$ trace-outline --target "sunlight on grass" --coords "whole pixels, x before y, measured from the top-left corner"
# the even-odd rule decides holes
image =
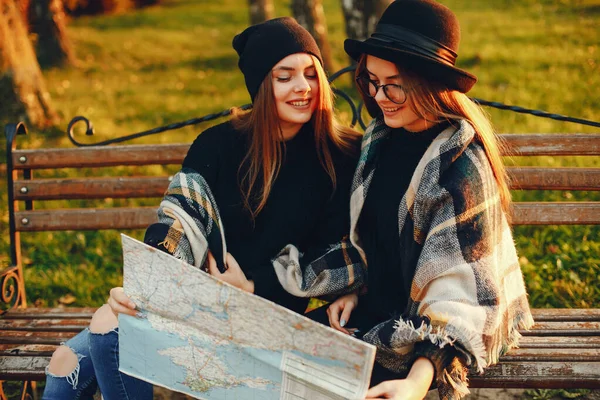
[[[247,25],[247,8],[238,0],[209,1],[171,0],[159,6],[119,15],[80,18],[72,20],[68,28],[79,61],[75,67],[45,70],[46,83],[54,105],[62,117],[61,132],[73,116],[84,115],[95,124],[96,134],[93,138],[78,134],[80,141],[92,142],[113,138],[212,113],[250,102],[242,76],[237,69],[237,56],[231,46],[231,38]],[[534,0],[483,2],[449,0],[444,3],[454,9],[461,20],[463,36],[458,64],[479,76],[479,82],[470,94],[474,97],[600,121],[600,46],[598,42],[599,7],[597,0]],[[109,288],[121,283],[121,253],[118,232],[23,233],[28,303],[51,306],[72,295],[76,306],[98,305],[105,301]],[[517,227],[514,233],[533,306],[600,307],[600,298],[597,277],[600,272],[600,228],[586,226]],[[570,132],[597,133],[599,129],[498,110],[487,109],[499,132]],[[349,62],[342,45],[345,34],[339,0],[324,0],[334,59],[340,68]],[[19,147],[41,147],[72,146],[65,136],[56,130],[43,132],[31,131],[27,137],[19,139]],[[219,121],[144,138],[135,143],[190,143],[200,131]],[[525,193],[515,192],[516,200],[598,200],[599,193],[537,192]],[[9,265],[8,224],[5,177],[2,173],[0,267]],[[557,158],[539,157],[526,163],[562,166],[599,166],[600,161],[582,157]],[[103,174],[157,174],[158,169],[136,170],[106,169]],[[277,0],[275,10],[278,16],[289,15],[289,1]],[[335,84],[347,90],[353,82],[347,76]],[[129,201],[133,204],[158,204],[157,198]],[[343,121],[350,121],[349,108],[342,106],[340,113]],[[52,176],[52,171],[40,172],[38,176]],[[70,171],[60,171],[59,176],[69,177]],[[132,232],[139,239],[144,232]]]

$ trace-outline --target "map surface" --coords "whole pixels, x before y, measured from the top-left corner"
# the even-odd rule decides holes
[[[119,314],[120,370],[127,374],[197,398],[211,400],[296,400],[305,399],[316,400],[363,399],[367,390],[375,353],[375,347],[308,319],[260,297],[247,293],[220,281],[192,266],[130,237],[122,235],[124,259],[124,289],[145,316],[140,318]]]

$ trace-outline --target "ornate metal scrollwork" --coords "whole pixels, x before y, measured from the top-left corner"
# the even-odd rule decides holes
[[[12,268],[4,272],[0,278],[1,280],[0,284],[2,292],[0,297],[3,303],[2,312],[9,310],[18,306],[21,302],[23,294],[21,288],[23,287],[22,280],[18,273],[18,267],[12,267]]]

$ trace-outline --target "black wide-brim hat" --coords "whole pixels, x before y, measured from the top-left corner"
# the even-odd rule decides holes
[[[383,14],[370,38],[362,41],[347,38],[344,43],[345,52],[357,62],[363,54],[371,55],[395,63],[400,67],[413,71],[430,79],[444,84],[449,88],[466,94],[473,86],[477,80],[476,76],[455,66],[460,38],[460,29],[458,20],[450,9],[432,0],[396,0],[390,4]]]

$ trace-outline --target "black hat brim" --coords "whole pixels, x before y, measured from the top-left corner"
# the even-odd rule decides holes
[[[382,42],[371,39],[363,41],[352,39],[346,39],[344,43],[344,49],[349,56],[357,62],[362,54],[368,54],[406,67],[432,79],[443,83],[451,89],[466,93],[472,88],[477,81],[476,76],[456,67],[446,64],[440,62],[431,58],[405,50],[392,47],[385,46]]]

